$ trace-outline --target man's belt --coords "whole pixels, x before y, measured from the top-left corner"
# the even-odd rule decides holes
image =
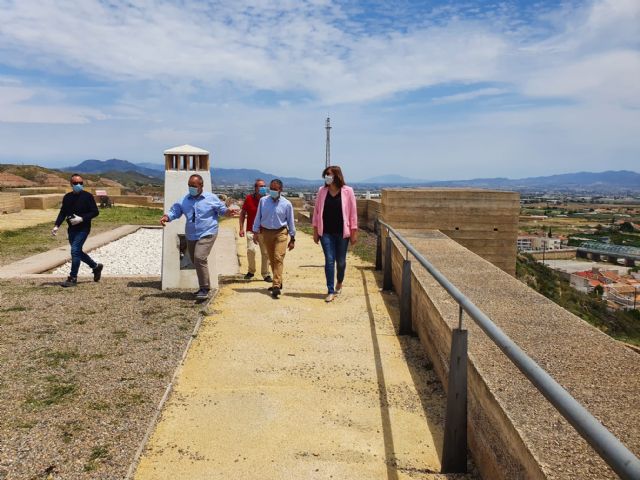
[[[282,227],[275,229],[271,229],[264,227],[262,227],[262,229],[268,231],[272,231],[277,232],[282,231],[282,230],[287,228],[287,226],[282,226]]]

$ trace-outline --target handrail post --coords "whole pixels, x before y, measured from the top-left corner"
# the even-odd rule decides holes
[[[376,249],[375,266],[375,270],[378,271],[382,270],[382,238],[380,229],[378,229],[376,240]]]
[[[412,322],[412,305],[411,282],[411,261],[406,258],[403,262],[400,307],[400,312],[399,335],[409,335],[413,333]]]
[[[392,270],[391,260],[392,258],[391,252],[392,246],[392,241],[389,232],[385,240],[384,264],[383,283],[383,291],[393,291]]]
[[[450,363],[448,382],[447,403],[441,473],[466,473],[467,469],[467,334],[467,330],[455,329],[452,332]]]

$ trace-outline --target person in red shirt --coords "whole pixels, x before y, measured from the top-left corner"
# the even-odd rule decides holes
[[[252,228],[260,199],[267,194],[268,190],[264,179],[257,179],[254,184],[254,193],[246,196],[239,217],[239,236],[247,238],[247,247],[248,273],[243,277],[248,280],[254,277],[256,270],[256,244],[253,236],[257,237],[261,255],[261,275],[266,282],[272,282],[272,278],[269,272],[269,257],[265,246],[259,234],[252,233]],[[245,232],[245,219],[246,219],[248,227]]]

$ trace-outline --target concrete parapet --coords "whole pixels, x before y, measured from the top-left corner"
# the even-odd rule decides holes
[[[381,218],[395,228],[419,228],[439,230],[449,237],[511,274],[515,275],[515,267],[518,219],[520,206],[518,193],[477,189],[452,189],[424,188],[422,189],[383,189]]]
[[[571,249],[551,250],[547,250],[544,254],[541,252],[528,252],[537,260],[541,260],[544,258],[545,260],[560,259],[572,259],[577,258],[577,248],[569,248]]]
[[[304,198],[294,197],[287,197],[287,198],[292,204],[295,209],[300,209],[304,207],[305,202]]]
[[[118,187],[110,186],[94,186],[87,188],[88,189],[86,190],[95,195],[97,190],[107,191],[106,192],[109,197],[120,196],[122,195],[122,188]]]
[[[24,203],[24,209],[43,209],[56,208],[60,206],[63,198],[65,194],[59,193],[51,193],[53,194],[31,195],[23,196],[22,199]]]
[[[24,187],[8,188],[4,191],[12,192],[16,192],[23,196],[30,195],[46,194],[55,193],[60,193],[64,194],[72,190],[68,187],[52,187],[41,186],[37,187]]]
[[[531,289],[524,284],[440,232],[429,230],[400,230],[401,234],[462,292],[495,322],[504,332],[637,455],[640,454],[640,410],[636,406],[640,395],[640,363],[636,354],[623,345]],[[468,429],[469,447],[484,478],[501,480],[524,479],[611,479],[618,478],[589,446],[517,369],[472,320],[465,316],[464,325],[469,331],[468,398]],[[446,389],[451,333],[458,323],[458,306],[441,286],[412,257],[412,324]],[[401,274],[404,248],[394,239],[392,255],[392,277],[395,291],[401,295]]]
[[[156,206],[159,204],[157,202],[153,202],[153,196],[137,195],[109,195],[110,200],[116,205],[121,204],[129,205],[146,206]],[[95,196],[96,201],[99,205],[100,201],[100,196]]]
[[[296,209],[295,211],[294,209],[295,215],[295,221],[301,224],[311,224],[311,213],[303,210]]]
[[[21,211],[23,207],[23,204],[19,194],[18,193],[4,192],[0,192],[0,214],[16,213]]]
[[[364,228],[373,231],[376,221],[379,217],[381,209],[381,201],[377,199],[357,199],[358,220],[360,228]]]

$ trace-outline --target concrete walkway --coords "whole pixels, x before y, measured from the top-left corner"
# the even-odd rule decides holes
[[[57,217],[60,209],[48,209],[44,210],[30,209],[24,209],[20,212],[0,215],[0,231],[16,230],[44,223],[50,223],[53,227],[53,223]]]
[[[298,233],[296,248],[286,256],[283,297],[275,301],[267,293],[268,284],[259,279],[248,282],[237,280],[224,284],[211,306],[213,314],[205,319],[181,369],[175,386],[134,476],[137,480],[184,479],[352,479],[467,478],[434,474],[439,470],[445,396],[416,338],[395,336],[393,323],[397,321],[396,296],[380,293],[377,272],[349,254],[347,276],[342,296],[326,305],[322,251],[307,234]],[[245,239],[239,239],[238,246],[242,263],[241,271],[246,272]]]

